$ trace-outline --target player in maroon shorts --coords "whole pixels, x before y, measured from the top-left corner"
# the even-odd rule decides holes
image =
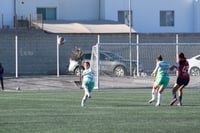
[[[178,91],[178,104],[176,105],[181,106],[182,106],[182,102],[183,88],[188,85],[190,78],[188,71],[189,67],[189,64],[185,57],[183,53],[180,53],[178,57],[178,63],[177,63],[170,68],[172,70],[176,69],[178,71],[178,75],[177,80],[173,88],[172,93],[173,97],[170,103],[171,107],[177,100],[176,95],[177,89]]]

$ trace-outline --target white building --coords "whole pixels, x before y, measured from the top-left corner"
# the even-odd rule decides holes
[[[99,19],[99,0],[16,0],[16,14],[19,16],[27,17],[28,16],[31,14],[43,14],[43,19],[46,20],[58,20],[62,19],[69,20],[88,20]]]
[[[132,15],[132,24],[134,29],[138,32],[200,32],[200,1],[198,0],[131,0],[132,4],[131,3]],[[129,11],[128,10],[129,0],[104,0],[103,13],[101,15],[103,19],[109,19],[117,21],[119,20],[120,12],[120,11],[125,12]]]
[[[58,20],[79,21],[88,20],[86,21],[103,20],[111,20],[118,21],[122,23],[128,23],[129,4],[129,0],[7,0],[5,1],[0,1],[0,15],[1,13],[0,22],[0,28],[7,26],[13,28],[14,24],[14,15],[16,14],[18,19],[29,19],[30,16],[36,16],[36,14],[43,14],[43,20]],[[132,23],[132,27],[138,32],[142,32],[144,33],[149,32],[153,33],[154,32],[200,32],[200,0],[130,0],[131,2]]]
[[[7,28],[9,27],[7,26],[13,27],[13,23],[14,11],[15,10],[14,7],[14,1],[12,0],[4,0],[0,1],[0,30],[2,27]]]

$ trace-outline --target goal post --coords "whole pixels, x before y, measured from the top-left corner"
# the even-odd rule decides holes
[[[98,43],[92,47],[91,60],[90,62],[92,70],[94,71],[94,75],[95,85],[94,89],[99,89],[100,87],[100,79],[99,81],[100,73],[99,58],[99,44]]]

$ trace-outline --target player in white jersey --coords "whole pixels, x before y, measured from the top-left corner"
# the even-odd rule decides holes
[[[161,55],[158,55],[156,58],[156,67],[153,72],[152,75],[152,76],[156,77],[156,79],[153,86],[152,91],[152,99],[148,101],[150,102],[148,103],[153,103],[151,102],[155,101],[155,97],[156,93],[158,93],[157,102],[155,106],[160,106],[161,101],[162,97],[162,93],[167,86],[169,82],[169,74],[168,74],[170,69],[170,65],[165,61],[164,62]]]
[[[89,98],[91,98],[91,91],[93,90],[94,86],[94,80],[93,75],[94,75],[93,71],[90,67],[90,63],[89,62],[85,62],[84,65],[84,70],[82,74],[83,79],[82,82],[82,87],[84,90],[84,95],[81,102],[81,106],[84,107],[85,105],[86,100]]]

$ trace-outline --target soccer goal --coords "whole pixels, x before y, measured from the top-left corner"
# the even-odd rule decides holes
[[[120,81],[122,78],[126,78],[128,76],[136,76],[137,74],[137,70],[139,70],[138,63],[136,60],[137,58],[136,45],[132,44],[130,48],[130,43],[98,43],[92,47],[91,57],[91,61],[90,63],[92,68],[94,72],[95,88],[97,89],[107,87],[105,83],[105,82],[111,85],[111,87],[113,83],[118,80]],[[131,55],[130,53],[130,49],[132,53]],[[132,58],[135,57],[134,59]]]

